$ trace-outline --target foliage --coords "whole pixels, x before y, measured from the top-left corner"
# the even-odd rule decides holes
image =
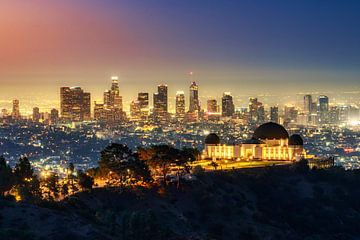
[[[94,184],[94,179],[90,176],[89,176],[85,173],[81,171],[78,171],[79,186],[83,189],[81,190],[91,190]]]
[[[14,184],[14,178],[11,167],[7,164],[5,158],[2,156],[0,156],[0,196],[4,196],[5,192],[6,192],[10,191]]]
[[[99,167],[100,171],[104,172],[108,172],[111,177],[117,179],[123,184],[127,182],[132,179],[139,181],[143,181],[147,182],[151,180],[150,172],[148,167],[145,162],[139,159],[138,155],[133,153],[127,146],[120,144],[112,144],[104,149],[101,153],[101,158],[99,162]]]

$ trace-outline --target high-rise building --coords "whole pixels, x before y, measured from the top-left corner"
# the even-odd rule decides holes
[[[231,96],[230,92],[225,92],[223,93],[222,102],[222,116],[225,117],[232,117],[235,112],[235,109],[233,101],[233,97]]]
[[[166,120],[168,113],[168,89],[167,85],[163,84],[159,85],[158,86],[158,92],[156,93],[154,93],[154,99],[153,97],[154,105],[154,115],[156,119],[156,120],[160,120],[162,121]]]
[[[136,100],[130,103],[130,112],[131,120],[135,121],[139,121],[141,118],[141,113],[140,102]]]
[[[271,107],[270,110],[270,121],[275,123],[279,123],[279,114],[278,107],[274,106],[275,107]]]
[[[265,113],[264,108],[261,102],[259,102],[257,98],[250,98],[249,101],[249,119],[252,124],[260,124],[265,122]]]
[[[141,113],[141,119],[143,120],[147,120],[149,113],[149,93],[144,92],[140,92],[139,94],[138,92],[138,96],[137,100],[138,100]]]
[[[198,84],[197,86],[196,82],[192,82],[190,86],[190,93],[189,108],[189,112],[193,112],[200,111],[200,105],[198,91]]]
[[[50,117],[51,124],[56,124],[58,121],[59,117],[59,113],[57,109],[53,108],[52,110],[51,108]]]
[[[298,110],[295,107],[291,106],[285,106],[284,113],[284,118],[285,122],[290,123],[296,123],[297,121],[298,114]]]
[[[183,91],[177,91],[176,96],[176,118],[181,121],[184,120],[185,116],[185,96]]]
[[[60,98],[61,116],[63,120],[68,121],[83,121],[90,120],[91,116],[90,104],[90,93],[85,92],[79,87],[62,87],[60,90]]]
[[[12,118],[14,119],[18,119],[22,116],[20,114],[19,101],[18,99],[14,99],[13,101],[12,112]]]
[[[33,122],[39,122],[41,117],[40,111],[38,107],[34,107],[33,110],[32,118]]]
[[[313,106],[312,95],[305,95],[304,98],[304,113],[307,114],[311,114],[313,112],[312,108]]]
[[[104,92],[104,107],[108,109],[112,109],[122,111],[123,109],[122,100],[122,96],[121,98],[119,88],[118,77],[116,76],[114,76],[110,79],[112,80],[111,89]]]
[[[215,99],[211,99],[207,100],[207,112],[210,113],[218,113],[219,111],[219,105],[217,104],[217,100]]]
[[[329,99],[328,97],[324,95],[320,95],[318,98],[318,113],[319,123],[322,124],[328,123],[328,121],[329,115],[328,117],[329,111]]]

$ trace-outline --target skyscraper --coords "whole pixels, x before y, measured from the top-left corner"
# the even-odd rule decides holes
[[[270,121],[275,123],[279,123],[279,118],[278,107],[274,106],[275,107],[271,107],[270,110]]]
[[[147,120],[149,113],[149,93],[144,92],[140,92],[139,94],[138,92],[138,96],[137,100],[138,100],[141,113],[141,119],[143,120]]]
[[[59,114],[58,110],[54,108],[55,109],[51,109],[50,116],[51,125],[52,124],[54,124],[58,122]]]
[[[225,92],[223,93],[222,102],[222,116],[225,117],[232,117],[235,111],[235,109],[233,101],[233,97],[232,97],[230,92]]]
[[[196,82],[192,82],[190,86],[190,93],[189,108],[189,112],[193,112],[200,111],[200,106],[198,92],[198,84],[197,86]]]
[[[62,87],[60,90],[60,98],[61,116],[63,120],[68,121],[79,121],[90,120],[91,116],[90,105],[91,105],[90,100],[90,93],[85,92],[79,87]]]
[[[158,120],[162,120],[160,121],[166,120],[168,112],[168,89],[167,85],[163,84],[159,85],[158,86],[158,92],[156,93],[154,93],[154,99],[153,97],[154,105],[154,115],[157,121]]]
[[[313,110],[312,109],[313,105],[312,96],[310,95],[305,95],[304,98],[304,113],[307,114],[311,114]]]
[[[252,124],[256,124],[263,123],[265,120],[265,113],[264,108],[261,102],[259,102],[257,98],[250,98],[249,101],[249,119]]]
[[[176,118],[181,121],[184,120],[185,116],[185,96],[183,91],[178,91],[176,94]]]
[[[121,111],[123,110],[122,102],[122,98],[120,95],[118,79],[117,75],[110,78],[112,79],[111,89],[104,92],[104,107],[108,109],[115,109]]]
[[[318,111],[319,123],[321,124],[328,123],[329,103],[329,99],[328,97],[324,95],[320,95],[318,98]]]
[[[12,118],[14,119],[18,119],[20,118],[20,114],[19,101],[18,99],[14,99],[13,101],[12,112]]]
[[[39,122],[41,117],[41,115],[38,107],[34,107],[33,110],[32,118],[33,122]]]

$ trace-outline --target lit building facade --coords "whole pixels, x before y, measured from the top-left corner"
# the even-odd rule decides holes
[[[295,134],[289,137],[289,135],[285,128],[276,123],[270,122],[262,125],[255,130],[253,138],[240,144],[232,145],[222,144],[219,137],[215,134],[208,135],[205,140],[205,148],[201,158],[214,160],[218,159],[241,160],[247,161],[250,160],[271,160],[294,161],[299,160],[306,155],[303,146],[303,141],[300,135]]]
[[[222,102],[222,116],[225,117],[232,117],[235,112],[235,107],[233,102],[233,98],[230,93],[231,92],[225,92],[223,93]]]
[[[178,91],[176,94],[176,116],[177,120],[182,121],[184,120],[185,116],[185,96],[183,91]]]
[[[200,107],[199,96],[198,88],[199,88],[196,82],[192,82],[190,86],[190,90],[189,105],[189,112],[193,112],[200,111]]]
[[[91,112],[90,93],[84,91],[79,87],[62,87],[60,90],[60,106],[61,116],[63,120],[68,121],[75,121],[73,122],[82,121],[86,121],[91,119]]]

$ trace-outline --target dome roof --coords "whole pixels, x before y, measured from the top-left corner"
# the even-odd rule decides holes
[[[258,127],[255,131],[253,135],[253,138],[256,139],[287,139],[289,138],[289,134],[288,133],[284,127],[276,123],[272,122],[268,122]]]
[[[205,144],[209,144],[213,145],[220,144],[220,139],[217,134],[213,133],[209,134],[208,136],[206,136],[205,140]]]
[[[290,136],[289,141],[289,145],[294,145],[303,146],[303,141],[302,137],[298,134],[294,134]]]

